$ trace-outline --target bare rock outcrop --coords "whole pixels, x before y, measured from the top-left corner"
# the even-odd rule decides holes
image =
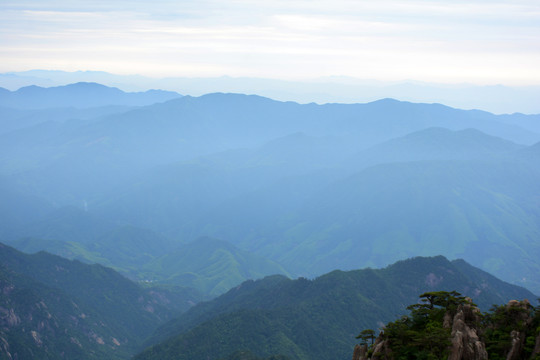
[[[368,353],[368,348],[367,344],[356,345],[354,349],[352,360],[386,360],[393,359],[389,345],[387,340],[385,340],[381,334],[380,334],[375,341],[372,346],[372,351]],[[371,358],[369,355],[371,352]]]
[[[367,360],[367,353],[368,349],[367,344],[363,344],[361,345],[357,344],[354,349],[352,360]]]
[[[531,305],[527,299],[520,302],[516,300],[511,300],[506,306],[507,311],[512,314],[513,319],[516,323],[520,323],[525,325],[525,326],[529,325],[532,321],[529,314],[529,310]],[[507,355],[506,360],[520,360],[523,356],[522,354],[526,337],[526,334],[517,330],[512,330],[510,334],[511,344],[511,348]]]
[[[479,309],[468,298],[456,307],[447,308],[441,323],[450,334],[448,352],[448,360],[488,360],[488,355],[485,341],[501,341],[498,345],[499,357],[512,360],[536,359],[540,354],[540,337],[535,310],[527,300],[520,301],[512,300],[507,305],[499,307],[495,311],[492,319],[487,314],[483,317]],[[385,336],[383,331],[370,349],[367,345],[356,345],[352,360],[392,360],[392,340]],[[534,336],[534,349],[532,349],[531,336]],[[486,326],[486,315],[488,322]]]
[[[485,345],[479,338],[477,325],[480,321],[480,312],[478,308],[471,304],[460,304],[452,320],[451,345],[448,360],[487,360],[488,357]]]
[[[388,341],[383,338],[383,336],[379,335],[373,345],[373,354],[370,360],[382,360],[393,359],[391,350]]]

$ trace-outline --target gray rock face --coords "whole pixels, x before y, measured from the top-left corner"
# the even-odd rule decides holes
[[[366,344],[361,345],[357,344],[354,349],[352,360],[367,360],[367,354],[368,348]]]
[[[388,342],[389,341],[383,340],[382,336],[379,335],[379,336],[376,340],[373,346],[373,356],[368,359],[373,360],[380,360],[393,359],[392,353]]]
[[[520,302],[515,300],[511,300],[506,306],[507,310],[511,311],[514,310],[514,313],[517,318],[516,321],[520,323],[524,324],[528,326],[532,321],[528,312],[531,305],[528,300],[524,300]],[[526,334],[517,330],[513,330],[510,334],[511,342],[511,348],[507,355],[506,360],[518,360],[524,357],[523,356],[522,353],[525,341]]]
[[[513,330],[510,335],[512,347],[507,356],[507,360],[518,360],[520,357],[520,355],[524,338],[523,337],[521,333],[515,330]]]
[[[458,308],[456,313],[452,321],[451,346],[450,351],[449,360],[487,360],[488,358],[487,352],[485,348],[485,344],[479,339],[478,330],[476,327],[480,320],[480,312],[477,307],[470,304],[461,304]]]

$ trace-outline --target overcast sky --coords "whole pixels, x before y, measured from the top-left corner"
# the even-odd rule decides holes
[[[0,0],[0,72],[20,71],[33,69],[80,70],[99,70],[122,74],[139,74],[156,77],[174,76],[209,77],[225,75],[285,79],[301,79],[328,76],[350,76],[355,78],[399,81],[407,79],[430,82],[520,85],[540,84],[540,0],[417,1],[401,0],[320,0],[293,1],[205,0],[155,1]]]

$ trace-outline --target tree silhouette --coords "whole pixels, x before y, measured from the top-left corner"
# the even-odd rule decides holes
[[[367,344],[369,339],[370,341],[370,345],[373,345],[375,337],[375,331],[371,329],[365,329],[355,338],[360,339],[362,340],[362,344]]]

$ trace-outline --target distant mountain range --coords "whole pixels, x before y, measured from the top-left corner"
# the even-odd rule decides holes
[[[64,122],[75,119],[82,120],[89,120],[104,117],[108,115],[122,113],[134,108],[170,100],[182,96],[176,92],[157,90],[151,90],[144,92],[130,93],[114,88],[95,83],[82,82],[63,86],[47,88],[35,86],[22,87],[16,91],[9,91],[0,87],[0,115],[2,119],[0,123],[0,134],[6,133],[47,122]]]
[[[249,281],[210,302],[199,304],[158,330],[151,342],[158,343],[139,354],[135,359],[225,359],[241,350],[263,359],[275,355],[281,355],[288,359],[327,359],[346,358],[357,341],[355,337],[362,330],[368,328],[377,329],[404,312],[407,303],[416,303],[421,292],[454,289],[471,298],[485,310],[495,303],[504,303],[511,299],[535,298],[533,294],[521,288],[506,284],[461,260],[449,261],[440,256],[432,258],[416,258],[400,262],[379,270],[368,269],[345,272],[335,271],[312,280],[302,278],[295,280],[275,276],[256,281]]]
[[[538,105],[538,94],[540,90],[538,86],[515,86],[491,85],[481,86],[469,84],[445,84],[429,83],[407,80],[396,82],[387,82],[336,76],[323,77],[298,81],[257,78],[241,78],[224,76],[211,78],[187,78],[183,77],[149,78],[137,75],[120,75],[97,71],[81,71],[71,72],[48,70],[32,70],[20,72],[0,74],[0,85],[13,90],[30,85],[49,87],[81,82],[96,82],[120,88],[126,91],[139,91],[149,89],[167,89],[195,96],[216,92],[256,94],[282,101],[296,101],[302,103],[349,103],[370,102],[381,98],[390,97],[405,101],[429,103],[442,103],[455,107],[466,109],[481,109],[496,113],[513,113],[518,112],[530,114],[540,114],[540,105]]]
[[[416,104],[387,99],[365,104],[300,104],[238,94],[210,94],[199,97],[185,96],[147,106],[123,108],[116,103],[112,112],[91,117],[51,120],[52,110],[35,110],[32,122],[0,135],[0,192],[5,200],[0,203],[0,240],[27,250],[46,249],[62,255],[111,266],[133,278],[192,286],[213,296],[251,276],[258,277],[275,273],[314,276],[336,269],[353,269],[365,266],[379,267],[407,257],[442,255],[464,259],[507,280],[540,292],[540,248],[536,240],[540,235],[539,115],[495,115],[480,111],[464,111],[437,104]],[[217,277],[219,265],[208,263],[194,271],[193,265],[174,267],[175,261],[187,261],[188,247],[207,237],[224,240],[215,258],[227,269]],[[77,84],[73,87],[93,87],[102,97],[119,91],[98,85]],[[67,88],[41,89],[53,97],[71,91]]]
[[[540,285],[540,115],[496,115],[479,110],[465,111],[438,104],[408,103],[388,98],[364,104],[303,104],[277,101],[254,95],[216,93],[195,97],[160,90],[132,93],[94,83],[78,83],[50,88],[28,87],[16,91],[0,90],[0,358],[37,358],[126,359],[138,352],[137,359],[213,359],[242,360],[331,359],[349,357],[359,331],[379,327],[399,316],[423,291],[456,290],[473,298],[483,309],[515,299],[536,299]],[[529,290],[502,282],[485,271]]]

